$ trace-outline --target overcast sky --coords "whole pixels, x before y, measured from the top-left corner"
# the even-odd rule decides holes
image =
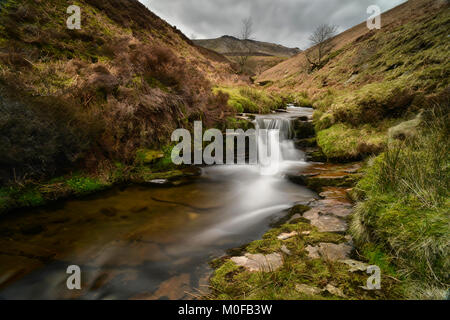
[[[368,6],[374,4],[379,6],[383,12],[407,1],[405,0],[140,0],[156,14],[185,33],[189,37],[194,36],[198,39],[215,38],[225,35],[238,35],[242,19],[251,16],[253,20],[255,32],[253,38],[257,40],[278,43],[286,46],[304,49],[309,46],[308,36],[317,25],[324,23],[339,25],[341,32],[366,20],[368,16],[366,12]]]

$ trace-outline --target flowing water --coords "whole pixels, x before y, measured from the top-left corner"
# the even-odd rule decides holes
[[[203,174],[188,184],[175,187],[151,187],[135,186],[111,190],[101,194],[83,199],[63,202],[44,208],[11,215],[0,221],[0,299],[66,299],[70,298],[91,299],[173,299],[192,298],[207,291],[208,278],[212,271],[207,265],[210,260],[224,255],[225,250],[241,246],[262,236],[268,229],[270,223],[283,216],[290,207],[299,202],[310,200],[316,195],[307,189],[289,182],[284,175],[291,170],[297,171],[307,166],[302,152],[294,148],[291,118],[311,115],[311,110],[291,107],[287,113],[258,117],[255,121],[258,128],[269,130],[269,134],[258,139],[260,147],[269,146],[273,154],[279,154],[279,160],[264,167],[248,165],[227,165],[202,168]],[[71,265],[79,265],[82,273],[82,290],[69,291],[66,286],[66,268]],[[281,132],[278,140],[270,133],[277,129]]]

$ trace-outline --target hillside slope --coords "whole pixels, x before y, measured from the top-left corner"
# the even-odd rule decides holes
[[[314,121],[318,145],[328,160],[343,162],[365,159],[364,177],[350,193],[357,206],[351,218],[351,233],[360,255],[372,264],[379,266],[384,274],[390,274],[402,285],[404,297],[415,299],[448,299],[450,262],[448,208],[450,202],[449,185],[450,144],[448,139],[449,131],[450,74],[449,49],[450,11],[448,1],[412,0],[382,15],[382,30],[370,32],[363,23],[331,39],[331,49],[321,66],[312,69],[303,53],[290,59],[263,73],[257,80],[264,88],[277,92],[291,92],[295,99],[301,100],[308,96],[315,108]],[[312,47],[306,53],[316,50]]]
[[[315,115],[316,125],[319,135],[319,143],[328,158],[353,159],[379,151],[385,146],[387,130],[397,122],[418,112],[429,98],[440,96],[448,92],[449,69],[450,65],[448,59],[449,46],[448,33],[450,22],[449,8],[445,1],[412,0],[389,11],[382,16],[382,29],[378,31],[369,31],[364,23],[353,28],[337,36],[330,41],[333,46],[320,69],[311,70],[304,53],[290,59],[263,73],[256,81],[269,90],[294,92],[309,96],[317,110]]]
[[[1,2],[0,21],[0,140],[0,185],[8,181],[42,177],[59,173],[66,168],[94,168],[104,160],[131,163],[138,148],[164,146],[173,130],[201,119],[210,125],[222,121],[228,110],[225,99],[212,94],[211,85],[215,82],[234,79],[233,71],[228,61],[219,55],[198,48],[180,32],[156,16],[136,0],[82,0],[77,2],[82,11],[81,30],[69,30],[66,25],[68,4],[66,0],[24,1],[5,0]]]
[[[325,74],[335,67],[332,63],[343,57],[342,53],[357,49],[362,49],[352,53],[353,57],[359,56],[365,45],[365,56],[358,59],[361,61],[370,58],[369,54],[375,52],[379,49],[380,43],[374,42],[382,34],[388,34],[399,27],[414,21],[419,21],[431,16],[440,10],[441,6],[446,4],[446,0],[411,0],[382,14],[382,30],[369,30],[364,22],[338,35],[330,40],[330,48],[331,56],[339,59],[329,59],[330,63],[317,73]],[[308,63],[305,55],[316,48],[312,47],[296,56],[266,71],[258,77],[257,82],[276,82],[278,87],[282,87],[287,86],[291,88],[307,89],[314,86],[311,82],[318,74],[311,74],[307,71]],[[348,80],[356,70],[352,66],[356,67],[355,63],[351,63],[341,79]],[[394,36],[390,40],[395,40]],[[336,57],[338,53],[341,57]]]

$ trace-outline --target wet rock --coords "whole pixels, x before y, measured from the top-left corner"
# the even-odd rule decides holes
[[[330,284],[328,284],[325,289],[327,291],[331,294],[335,296],[337,296],[342,298],[346,298],[346,296],[341,289],[338,288]]]
[[[342,203],[351,204],[351,200],[349,198],[348,193],[348,189],[340,187],[324,187],[319,195],[321,198],[338,200]]]
[[[178,300],[182,299],[186,296],[186,292],[190,291],[190,274],[182,274],[182,275],[174,277],[170,279],[163,282],[158,289],[149,299],[152,300],[156,300],[164,298],[168,298],[170,300]]]
[[[356,180],[353,176],[347,174],[345,175],[338,175],[334,176],[328,175],[317,175],[306,177],[306,184],[309,188],[321,193],[323,187],[351,187],[355,184]]]
[[[351,174],[359,172],[361,170],[362,166],[362,165],[358,163],[356,164],[355,164],[348,168],[343,171],[346,173],[347,173]]]
[[[347,223],[343,220],[334,216],[328,215],[323,215],[320,211],[320,209],[315,208],[305,213],[303,217],[311,221],[311,225],[312,225],[318,228],[320,232],[333,232],[342,233],[347,231],[348,227]]]
[[[317,201],[311,206],[315,207],[309,211],[316,212],[322,215],[333,215],[338,217],[345,218],[349,216],[353,212],[353,207],[351,204],[345,203],[339,200],[333,199],[328,199],[324,200]]]
[[[365,263],[358,261],[350,259],[345,259],[347,260],[341,260],[340,262],[345,264],[349,266],[350,267],[349,271],[353,273],[353,272],[357,272],[359,271],[364,272],[368,269],[369,265]]]
[[[323,291],[323,290],[318,288],[302,284],[297,284],[295,288],[296,288],[296,291],[302,294],[313,296],[320,295]]]
[[[290,209],[289,213],[292,214],[302,214],[312,208],[308,207],[310,206],[301,205],[297,205]]]
[[[296,138],[301,139],[311,138],[315,136],[315,130],[314,126],[312,122],[299,121],[295,121],[294,125],[294,129],[296,137]]]
[[[294,237],[298,235],[298,233],[294,231],[290,233],[283,233],[277,237],[280,240],[287,240]]]
[[[282,254],[276,253],[267,255],[259,254],[247,254],[244,256],[230,258],[236,265],[241,266],[247,269],[251,272],[258,272],[260,271],[265,272],[269,272],[278,270],[283,264]]]
[[[318,163],[327,162],[328,159],[327,158],[320,148],[316,147],[310,147],[312,148],[307,148],[304,150],[306,154],[308,162],[314,162]]]
[[[298,139],[294,142],[296,147],[300,149],[308,148],[312,148],[317,147],[317,142],[316,138],[308,138],[304,139]]]
[[[303,218],[301,214],[296,214],[294,215],[289,219],[287,223],[289,223],[289,224],[294,222],[300,219],[304,219]]]
[[[286,176],[288,180],[294,183],[299,185],[306,186],[307,184],[307,182],[305,176],[301,175],[293,174],[289,174]]]

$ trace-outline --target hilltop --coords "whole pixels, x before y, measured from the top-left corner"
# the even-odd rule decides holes
[[[226,35],[215,39],[193,40],[196,45],[221,54],[225,56],[232,62],[237,62],[240,56],[244,56],[249,55],[250,57],[244,69],[244,73],[252,75],[258,75],[291,57],[292,57],[301,52],[301,50],[297,48],[288,48],[278,44],[251,40],[244,41],[232,36]]]
[[[192,40],[196,45],[204,47],[227,56],[232,56],[239,55],[247,51],[249,46],[253,56],[272,56],[284,58],[291,57],[301,52],[301,50],[297,48],[288,48],[278,44],[271,43],[252,40],[248,40],[248,45],[243,43],[244,41],[232,36],[225,35],[219,38],[213,39]]]

